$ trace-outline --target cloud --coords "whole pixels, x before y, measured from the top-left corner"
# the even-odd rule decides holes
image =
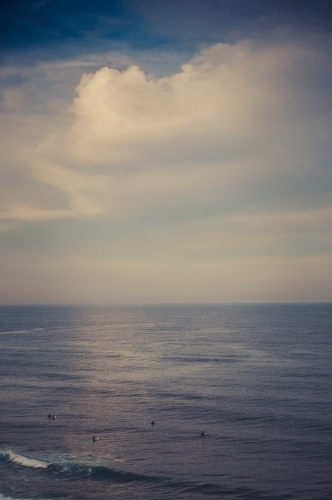
[[[331,55],[325,47],[296,42],[263,46],[244,41],[233,45],[219,44],[205,49],[182,67],[181,71],[170,76],[158,78],[133,65],[123,70],[106,67],[83,75],[76,89],[77,95],[72,104],[73,123],[68,133],[43,144],[35,151],[32,170],[35,179],[63,191],[69,198],[73,216],[100,214],[113,218],[145,216],[148,211],[172,213],[172,206],[190,213],[192,217],[236,212],[265,210],[274,212],[285,208],[300,211],[328,205],[329,191],[324,187],[330,179],[329,167],[331,116],[331,75],[329,69]]]
[[[47,85],[34,85],[29,74],[16,90],[3,95],[3,128],[4,132],[0,217],[4,244],[3,257],[8,264],[7,282],[14,295],[17,280],[16,257],[10,265],[12,251],[30,243],[38,258],[27,251],[31,268],[22,266],[22,298],[31,285],[39,298],[47,280],[54,284],[54,291],[44,295],[45,301],[61,302],[63,283],[67,283],[63,302],[71,302],[110,301],[230,301],[291,300],[293,296],[300,300],[325,299],[329,284],[325,274],[331,263],[331,117],[331,54],[326,37],[318,43],[292,41],[272,42],[264,45],[246,40],[235,44],[219,44],[206,48],[169,76],[156,76],[135,64],[106,66],[88,71],[81,76],[68,112],[69,95],[74,91],[72,71],[84,71],[76,62],[65,62],[44,70],[47,76],[60,72],[46,109],[37,102],[37,90],[41,91],[40,102],[47,102]],[[71,76],[69,88],[64,84],[67,70]],[[89,283],[89,292],[83,293],[83,281]],[[20,235],[15,236],[14,227],[22,227]],[[38,104],[34,110],[27,96]],[[46,270],[51,256],[52,268]]]
[[[162,160],[172,163],[179,160],[193,161],[199,152],[201,158],[221,160],[229,153],[235,154],[234,148],[241,151],[251,145],[258,145],[272,135],[280,124],[280,114],[284,113],[283,120],[292,118],[289,109],[293,88],[288,88],[283,79],[290,63],[287,58],[297,59],[308,56],[304,51],[285,47],[253,49],[249,44],[243,43],[232,46],[220,44],[205,50],[190,62],[182,66],[182,71],[172,76],[158,79],[146,74],[135,65],[122,72],[106,67],[92,74],[85,74],[77,88],[78,95],[73,106],[76,117],[69,139],[75,143],[79,161],[93,162],[120,162],[139,161],[160,156]]]
[[[325,46],[291,43],[262,46],[245,41],[234,45],[218,44],[204,50],[171,76],[158,78],[146,73],[136,65],[120,70],[108,67],[84,74],[77,88],[77,96],[72,104],[73,123],[67,135],[60,132],[67,127],[65,119],[51,114],[59,99],[52,94],[55,104],[48,107],[46,115],[29,116],[25,110],[27,98],[31,97],[32,86],[6,90],[4,96],[8,137],[5,147],[12,152],[20,143],[20,172],[29,184],[25,195],[52,189],[54,200],[58,196],[61,207],[45,208],[44,218],[105,214],[117,218],[154,210],[170,212],[170,204],[193,214],[225,213],[242,210],[276,209],[286,204],[300,210],[326,203],[328,194],[323,188],[328,177],[329,133],[331,123],[329,53]],[[17,196],[13,193],[9,210],[7,201],[1,212],[2,217],[21,219],[25,211],[29,220],[42,218],[42,206],[20,209],[15,207]],[[58,72],[57,86],[62,89],[65,79],[63,71],[84,67],[90,61],[74,61],[48,67],[48,81]],[[36,147],[31,147],[31,141],[39,141],[43,131],[53,127],[53,136]],[[12,128],[8,128],[8,111],[12,111]],[[32,166],[30,177],[26,166],[29,161]],[[307,197],[310,182],[311,196]],[[39,81],[43,73],[39,70]]]

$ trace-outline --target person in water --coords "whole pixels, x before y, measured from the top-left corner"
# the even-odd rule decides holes
[[[203,438],[207,435],[206,434],[203,430],[201,433],[201,437]]]

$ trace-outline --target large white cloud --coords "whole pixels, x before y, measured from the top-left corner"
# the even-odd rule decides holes
[[[272,210],[290,205],[295,210],[307,209],[326,202],[327,194],[321,187],[326,181],[331,124],[330,55],[323,45],[288,43],[263,46],[243,42],[234,45],[218,44],[203,51],[182,67],[181,71],[168,77],[156,78],[133,65],[122,71],[107,67],[83,75],[77,89],[77,95],[72,105],[73,123],[69,131],[55,134],[35,148],[25,144],[24,163],[31,162],[30,182],[36,182],[33,196],[40,200],[37,207],[28,199],[22,204],[15,195],[11,197],[10,210],[7,199],[0,213],[3,218],[23,218],[22,209],[26,211],[28,220],[43,218],[43,196],[39,194],[47,186],[54,191],[53,198],[59,197],[59,206],[45,206],[44,218],[108,214],[112,217],[121,217],[155,208],[169,202],[191,205],[198,204],[203,213],[239,210],[249,205],[265,203],[264,210],[270,205]],[[4,106],[17,112],[21,100],[17,90],[4,93]],[[40,134],[46,122],[54,122],[50,110],[39,126],[33,125],[32,129]],[[314,184],[309,199],[306,191],[309,182]],[[289,182],[298,183],[299,188],[290,189]]]
[[[69,197],[69,209],[73,215],[105,214],[117,218],[153,210],[168,210],[169,203],[180,208],[197,206],[203,215],[245,210],[305,210],[327,205],[329,194],[325,188],[329,173],[331,114],[331,88],[326,84],[331,77],[329,66],[331,55],[320,46],[292,43],[261,46],[243,42],[235,45],[219,44],[206,49],[182,67],[181,71],[168,77],[156,78],[134,65],[122,71],[107,66],[82,76],[72,107],[74,121],[69,132],[39,147],[33,162],[34,175],[37,180],[63,191]]]
[[[169,164],[197,160],[207,162],[212,159],[222,163],[228,156],[232,159],[254,157],[259,157],[269,152],[276,156],[275,146],[281,143],[288,149],[291,143],[303,142],[305,131],[302,121],[311,117],[311,113],[319,114],[320,88],[310,84],[311,73],[315,72],[319,82],[324,78],[324,67],[326,60],[317,62],[317,52],[311,48],[296,45],[253,47],[248,43],[240,43],[234,46],[219,44],[204,50],[190,62],[182,66],[182,71],[171,76],[158,79],[146,74],[138,66],[132,66],[121,72],[115,69],[104,67],[94,73],[84,74],[77,88],[78,97],[74,101],[73,108],[76,119],[68,139],[75,147],[76,159],[81,162],[92,163],[108,163],[110,167],[130,163],[141,166],[149,159]]]
[[[44,114],[23,114],[24,94],[9,89],[2,95],[7,137],[4,146],[5,160],[0,171],[4,183],[0,187],[0,230],[12,230],[23,221],[33,222],[90,220],[123,228],[121,235],[96,240],[94,250],[78,244],[69,266],[74,268],[78,262],[77,276],[81,276],[84,268],[89,283],[96,274],[94,289],[98,288],[103,268],[110,281],[116,282],[125,300],[125,289],[130,286],[130,276],[147,286],[143,301],[153,296],[158,282],[142,277],[156,272],[174,294],[176,283],[190,283],[179,290],[179,300],[183,300],[206,270],[206,300],[227,300],[227,291],[234,284],[229,300],[246,300],[257,275],[257,300],[262,300],[278,272],[288,286],[279,285],[269,299],[281,300],[287,287],[302,300],[310,300],[310,293],[300,291],[317,270],[316,291],[331,263],[331,190],[332,60],[328,40],[318,42],[298,42],[272,43],[263,45],[246,41],[232,45],[218,44],[203,50],[171,76],[156,77],[134,64],[122,69],[106,66],[82,75],[70,108],[70,116],[55,110],[60,100],[54,98]],[[325,284],[319,297],[325,297],[329,285]],[[222,291],[218,288],[221,281],[227,283]],[[117,297],[109,290],[109,301]],[[138,287],[133,283],[133,300]],[[126,278],[121,286],[120,274]],[[93,252],[100,257],[88,258]],[[166,300],[167,292],[158,299]]]

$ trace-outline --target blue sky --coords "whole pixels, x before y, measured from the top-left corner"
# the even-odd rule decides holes
[[[278,302],[332,301],[332,205],[331,201],[332,59],[332,7],[329,1],[160,0],[96,1],[60,0],[23,1],[4,2],[0,19],[0,126],[1,130],[0,203],[0,303],[103,303]]]

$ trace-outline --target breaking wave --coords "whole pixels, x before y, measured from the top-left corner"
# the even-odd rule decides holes
[[[88,465],[77,462],[48,462],[13,453],[12,451],[0,451],[0,462],[9,464],[14,464],[39,470],[39,473],[50,475],[55,478],[73,481],[88,479],[94,481],[105,481],[120,485],[139,484],[144,484],[148,487],[154,487],[159,486],[174,493],[179,492],[195,495],[213,496],[219,498],[224,496],[252,500],[285,500],[286,496],[272,495],[268,492],[259,491],[249,488],[238,487],[233,489],[220,485],[208,483],[199,483],[183,481],[177,481],[168,477],[152,476],[117,470],[106,466],[98,465]],[[14,500],[9,497],[3,496],[0,492],[0,500]]]
[[[0,451],[0,461],[4,463],[11,463],[25,467],[44,470],[47,473],[59,477],[64,477],[67,479],[80,479],[90,477],[88,478],[97,480],[100,479],[110,480],[116,482],[126,483],[131,482],[155,482],[158,478],[122,471],[118,471],[109,467],[100,465],[88,465],[77,462],[66,461],[62,462],[49,462],[15,453],[10,450],[6,451]],[[161,483],[164,480],[160,479]]]
[[[13,453],[12,451],[8,451],[7,453],[1,452],[1,459],[5,458],[6,461],[10,461],[19,465],[26,466],[24,467],[41,468],[47,468],[49,464],[47,462],[36,459],[26,457],[26,456]]]

